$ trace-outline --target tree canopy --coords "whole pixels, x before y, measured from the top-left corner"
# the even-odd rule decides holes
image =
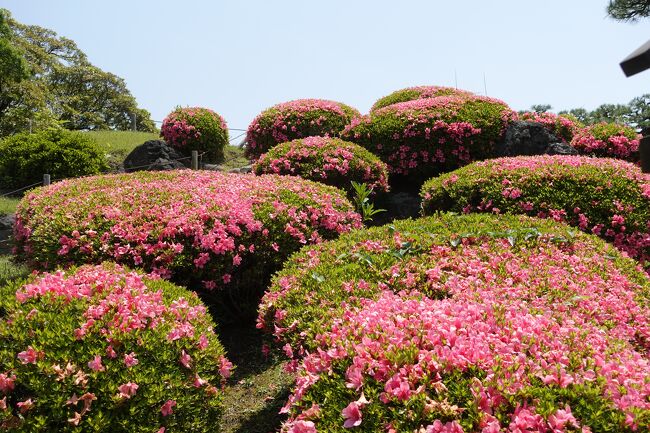
[[[59,36],[53,31],[39,26],[22,24],[13,19],[8,10],[0,9],[0,106],[0,137],[32,128],[40,129],[57,124],[74,130],[116,129],[120,130],[131,129],[134,115],[138,131],[154,131],[155,127],[148,111],[138,107],[136,100],[128,89],[124,80],[91,64],[86,56],[71,39]],[[5,63],[9,63],[11,58],[2,50],[6,46],[6,52],[17,53],[22,65],[13,60],[12,71],[25,71],[24,73],[14,72],[13,75],[4,73]]]
[[[623,21],[637,21],[638,19],[650,16],[650,0],[610,0],[607,10],[608,13],[612,18]]]

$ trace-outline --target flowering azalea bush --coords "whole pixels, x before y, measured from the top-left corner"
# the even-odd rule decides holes
[[[228,145],[228,131],[226,122],[220,115],[210,109],[198,107],[178,107],[165,118],[161,127],[161,135],[167,143],[181,152],[188,155],[194,150],[200,153],[206,152],[205,159],[211,162],[222,162],[224,158],[224,147]]]
[[[352,189],[350,181],[365,183],[376,191],[388,191],[388,171],[386,165],[377,157],[365,149],[353,143],[334,138],[322,137],[308,137],[280,144],[274,147],[262,156],[253,166],[253,172],[258,175],[270,173],[292,175],[320,182],[340,188],[350,192]]]
[[[370,111],[371,113],[387,106],[402,102],[405,102],[419,99],[439,97],[440,96],[474,96],[472,92],[467,91],[450,87],[438,86],[417,86],[398,90],[388,95],[381,98],[374,103]]]
[[[641,137],[633,128],[619,124],[602,122],[585,128],[576,134],[571,143],[580,153],[600,157],[605,157],[618,158],[634,162],[639,161],[639,145]]]
[[[357,110],[345,104],[333,101],[316,99],[301,99],[278,104],[265,110],[256,117],[249,126],[247,132],[245,154],[252,159],[256,159],[277,144],[301,138],[312,136],[323,136],[336,137],[352,120],[360,115]]]
[[[504,103],[495,99],[477,96],[443,96],[433,98],[420,99],[391,105],[378,110],[365,117],[356,119],[342,132],[342,138],[362,145],[388,164],[391,176],[396,175],[410,185],[418,185],[425,180],[438,173],[451,170],[467,164],[473,160],[491,157],[494,144],[503,136],[508,122],[517,115]]]
[[[33,276],[27,283],[13,283],[0,290],[0,430],[5,431],[33,432],[38,431],[152,432],[177,431],[209,432],[219,425],[222,408],[222,387],[233,365],[224,357],[224,351],[213,331],[214,323],[195,294],[170,283],[117,266],[107,264]]]
[[[575,134],[585,127],[578,121],[562,115],[558,115],[550,112],[525,112],[519,114],[519,119],[525,121],[533,122],[542,124],[544,127],[556,137],[566,143],[571,143],[572,140]]]
[[[430,180],[424,184],[421,191],[423,213],[430,214],[439,210],[461,212],[479,212],[523,214],[565,222],[606,239],[631,256],[646,264],[650,258],[650,175],[642,173],[637,166],[620,160],[569,156],[536,156],[497,159],[476,163]]]
[[[634,262],[603,241],[561,224],[519,216],[445,215],[354,232],[333,241],[305,249],[292,257],[275,279],[261,306],[259,326],[272,331],[288,355],[302,359],[289,365],[299,371],[296,386],[284,410],[291,415],[283,430],[289,432],[340,431],[354,427],[361,431],[484,432],[521,431],[632,431],[648,425],[650,410],[648,377],[650,342],[650,281]]]
[[[139,268],[194,288],[217,289],[228,288],[236,302],[234,307],[244,308],[248,299],[254,308],[264,284],[289,254],[306,244],[316,243],[361,226],[360,218],[342,192],[335,188],[301,179],[274,175],[257,176],[184,170],[165,172],[146,172],[96,177],[60,182],[28,194],[18,206],[14,234],[18,258],[25,260],[34,268],[43,269],[109,260]]]

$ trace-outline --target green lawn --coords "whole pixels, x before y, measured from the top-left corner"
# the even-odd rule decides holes
[[[14,213],[15,211],[16,206],[20,200],[20,198],[6,197],[0,197],[0,215],[11,214],[9,213]]]
[[[87,134],[97,141],[104,150],[106,154],[112,171],[116,171],[129,153],[137,146],[147,141],[160,139],[158,133],[135,132],[129,131],[92,131]],[[226,169],[236,168],[248,165],[249,161],[243,154],[243,149],[237,146],[227,146],[224,150],[225,160],[222,166]]]

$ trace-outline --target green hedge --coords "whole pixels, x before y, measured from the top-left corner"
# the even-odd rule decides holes
[[[476,163],[430,180],[424,184],[421,191],[423,214],[430,214],[438,211],[506,213],[543,217],[566,222],[589,233],[597,234],[638,260],[647,263],[650,258],[650,175],[642,173],[637,166],[619,160],[569,156],[535,156],[497,159]]]
[[[0,141],[0,184],[3,189],[18,188],[41,181],[44,174],[50,174],[52,180],[59,180],[67,178],[96,174],[108,169],[106,158],[101,148],[91,137],[81,132],[74,132],[61,129],[54,129],[36,132],[32,134],[26,133],[17,134]]]

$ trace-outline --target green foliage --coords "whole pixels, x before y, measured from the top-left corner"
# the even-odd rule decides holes
[[[14,282],[0,289],[0,373],[13,380],[13,386],[0,392],[6,399],[7,409],[0,410],[0,429],[10,432],[156,432],[163,426],[168,431],[211,432],[218,428],[222,411],[222,392],[218,389],[228,374],[223,371],[224,351],[213,330],[215,325],[196,295],[175,285],[107,264],[103,266],[81,268],[54,275],[32,276],[28,282],[40,288],[39,294],[19,300],[16,293],[30,293],[23,282]],[[191,334],[170,338],[176,326],[191,327]],[[138,385],[133,395],[125,396],[119,387],[129,383]],[[38,354],[33,361],[20,359],[19,354],[31,348]],[[166,416],[161,412],[162,405],[170,400],[175,401],[172,413]],[[19,412],[16,404],[22,401],[33,402],[33,407]],[[101,368],[90,366],[99,357]],[[114,296],[117,292],[124,298],[122,303]],[[183,353],[190,356],[183,365]],[[136,358],[127,362],[127,354]]]
[[[354,181],[350,181],[354,193],[353,198],[353,202],[358,213],[361,215],[364,222],[372,221],[372,217],[376,214],[387,211],[384,209],[375,209],[373,204],[370,200],[371,195],[372,197],[373,190],[364,183],[358,183]]]
[[[138,130],[153,132],[155,128],[148,112],[138,107],[135,99],[127,89],[123,80],[90,64],[86,56],[72,40],[59,36],[53,31],[37,26],[21,24],[13,19],[8,10],[1,10],[10,30],[11,44],[21,55],[31,73],[29,77],[17,82],[13,81],[5,85],[5,77],[1,76],[2,88],[0,94],[0,137],[23,131],[46,129],[62,121],[65,127],[72,129],[132,129],[131,115],[136,113]]]
[[[607,9],[607,13],[613,18],[617,20],[634,22],[641,18],[650,16],[650,1],[646,0],[610,0]]]
[[[18,188],[41,181],[43,174],[49,173],[53,181],[71,177],[75,177],[98,173],[108,168],[104,154],[95,141],[82,133],[63,130],[45,130],[34,134],[24,133],[14,135],[0,142],[0,182],[4,188]]]
[[[568,114],[573,116],[586,125],[590,125],[604,122],[607,123],[619,123],[631,126],[638,130],[646,128],[650,128],[650,94],[645,94],[638,97],[634,98],[626,104],[603,104],[591,111],[580,108],[560,111],[559,114]]]
[[[550,111],[553,107],[549,104],[536,104],[531,106],[531,111],[538,113],[544,113]]]

